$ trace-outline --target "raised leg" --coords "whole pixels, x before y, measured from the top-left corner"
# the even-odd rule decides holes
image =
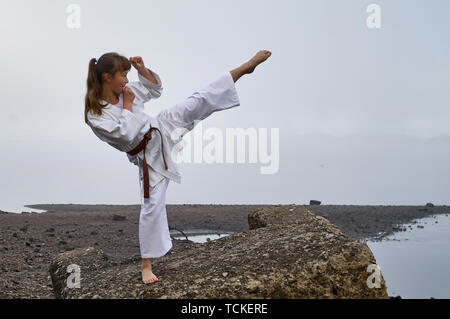
[[[239,97],[231,73],[227,71],[212,81],[211,81],[185,99],[170,107],[160,112],[157,116],[158,119],[166,119],[176,123],[178,127],[192,130],[197,122],[206,118],[215,112],[235,107],[240,105]]]

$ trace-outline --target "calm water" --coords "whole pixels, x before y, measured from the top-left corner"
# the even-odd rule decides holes
[[[190,230],[184,231],[188,239],[196,243],[203,243],[212,240],[218,239],[233,234],[233,232],[231,232],[217,233],[217,230],[199,229],[195,230]],[[175,230],[171,230],[170,233],[174,238],[183,240],[187,238],[179,232]]]
[[[231,234],[209,234],[207,235],[187,235],[188,239],[196,243],[203,243],[208,241],[217,239],[225,237]],[[185,237],[184,236],[180,237],[176,236],[175,238],[180,239],[185,239]]]
[[[22,205],[18,204],[11,204],[7,205],[3,204],[0,208],[0,210],[5,211],[9,213],[16,213],[20,214],[20,213],[24,212],[31,213],[29,212],[39,213],[43,213],[47,211],[45,210],[44,210],[33,208],[26,207]]]
[[[379,242],[367,241],[368,245],[375,257],[386,282],[389,297],[399,295],[403,298],[450,298],[450,216],[442,214],[416,220],[416,225],[412,222],[404,225],[408,230],[396,233]],[[425,226],[422,228],[416,226]]]

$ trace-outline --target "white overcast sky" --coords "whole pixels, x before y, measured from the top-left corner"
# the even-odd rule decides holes
[[[269,128],[279,128],[279,169],[276,174],[260,175],[261,163],[227,164],[181,164],[182,184],[169,184],[167,203],[275,204],[308,203],[310,199],[321,200],[323,204],[374,205],[421,205],[430,201],[440,205],[450,203],[450,100],[449,96],[450,54],[450,2],[417,0],[375,1],[350,0],[266,1],[259,0],[119,1],[2,1],[0,28],[2,47],[0,54],[0,153],[0,209],[13,210],[20,205],[39,203],[139,204],[139,184],[137,167],[129,163],[126,156],[98,139],[83,122],[85,86],[89,59],[113,50],[126,56],[142,56],[146,65],[161,76],[164,88],[163,96],[146,104],[146,112],[154,117],[160,111],[186,98],[202,85],[248,60],[260,49],[271,50],[272,56],[252,73],[241,78],[236,84],[241,103],[237,108],[214,114],[202,122],[202,128]],[[381,29],[369,29],[366,24],[368,5],[377,3],[381,9]],[[73,3],[80,5],[81,28],[72,29],[67,26],[67,7]],[[133,68],[129,75],[130,82],[138,78]]]

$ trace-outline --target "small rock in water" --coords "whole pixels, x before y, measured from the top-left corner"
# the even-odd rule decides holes
[[[425,205],[428,207],[433,207],[434,205],[434,204],[430,202]]]
[[[315,200],[310,200],[310,205],[320,205],[321,203],[321,201]]]

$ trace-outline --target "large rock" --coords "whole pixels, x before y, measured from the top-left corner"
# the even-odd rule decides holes
[[[379,289],[375,286],[377,282],[369,278],[375,276],[367,270],[377,262],[366,244],[353,239],[344,234],[326,219],[315,215],[302,206],[289,205],[260,209],[249,214],[248,219],[250,230],[211,241],[186,247],[173,248],[166,256],[152,260],[152,268],[159,279],[157,283],[145,285],[141,282],[140,257],[136,256],[120,263],[106,261],[106,256],[100,251],[93,248],[79,249],[61,254],[55,257],[50,267],[56,298],[388,298],[384,279],[379,272]],[[81,288],[67,288],[65,284],[69,275],[66,270],[68,264],[79,264],[81,271]]]

